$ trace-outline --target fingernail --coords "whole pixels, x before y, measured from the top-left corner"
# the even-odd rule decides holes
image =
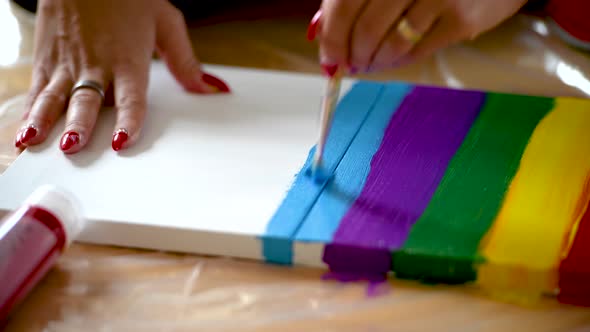
[[[15,140],[15,146],[16,148],[20,148],[24,146],[23,145],[21,142],[21,132],[17,133]]]
[[[129,136],[128,135],[127,131],[124,129],[118,129],[114,134],[112,140],[112,146],[113,150],[118,151],[122,149],[123,145],[127,140]]]
[[[212,75],[207,73],[203,73],[202,78],[203,81],[210,86],[216,88],[218,92],[222,92],[226,93],[231,91],[230,90],[227,84],[220,79]]]
[[[329,77],[333,77],[336,73],[338,69],[338,65],[332,65],[322,64],[321,66],[324,71]]]
[[[358,73],[359,71],[358,67],[352,66],[350,66],[349,69],[349,73],[352,75],[354,75]]]
[[[68,150],[80,142],[80,138],[78,133],[74,132],[68,132],[63,135],[60,143],[60,147],[62,151],[66,151]]]
[[[20,143],[22,144],[26,144],[26,143],[37,135],[37,130],[34,126],[30,125],[25,130],[21,132]]]
[[[307,32],[307,37],[308,41],[313,41],[316,37],[319,24],[322,13],[321,9],[315,13],[315,14],[309,24]]]

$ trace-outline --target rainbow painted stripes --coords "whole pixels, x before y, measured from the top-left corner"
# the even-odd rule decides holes
[[[355,84],[340,103],[335,115],[333,131],[327,142],[327,165],[334,175],[332,180],[318,185],[306,176],[307,161],[271,222],[263,239],[263,255],[269,262],[292,264],[294,242],[323,244],[323,261],[335,272],[383,276],[392,271],[399,277],[435,282],[456,283],[474,282],[498,296],[529,299],[557,291],[562,302],[590,305],[590,180],[590,101],[570,98],[554,98],[447,89],[388,82],[361,82]]]

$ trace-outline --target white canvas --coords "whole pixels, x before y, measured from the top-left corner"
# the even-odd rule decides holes
[[[36,187],[47,183],[60,186],[72,192],[80,200],[85,215],[90,223],[79,239],[83,242],[249,258],[261,258],[260,236],[302,166],[317,138],[320,101],[324,91],[325,79],[320,76],[213,66],[206,66],[206,70],[224,79],[231,87],[233,93],[220,95],[196,95],[185,92],[174,80],[162,63],[155,62],[151,70],[148,113],[140,141],[130,149],[117,153],[110,148],[115,122],[114,110],[103,110],[90,143],[83,151],[73,155],[63,155],[58,146],[63,122],[59,124],[45,144],[28,149],[0,176],[0,210],[8,211],[16,208]],[[351,87],[353,81],[344,81],[342,95]]]

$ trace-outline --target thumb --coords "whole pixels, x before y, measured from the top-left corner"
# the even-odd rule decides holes
[[[210,74],[204,72],[200,62],[194,54],[183,15],[180,11],[170,5],[170,9],[162,11],[157,20],[156,33],[156,45],[159,56],[161,57],[176,80],[188,91],[198,93],[231,92],[226,83],[220,79]]]

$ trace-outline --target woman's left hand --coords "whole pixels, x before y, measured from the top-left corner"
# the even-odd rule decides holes
[[[348,67],[351,72],[362,72],[382,70],[402,65],[425,57],[440,49],[461,41],[475,38],[479,34],[493,28],[514,14],[527,3],[527,0],[323,0],[321,8],[321,21],[318,26],[317,35],[320,45],[320,62],[325,67],[338,65]]]

